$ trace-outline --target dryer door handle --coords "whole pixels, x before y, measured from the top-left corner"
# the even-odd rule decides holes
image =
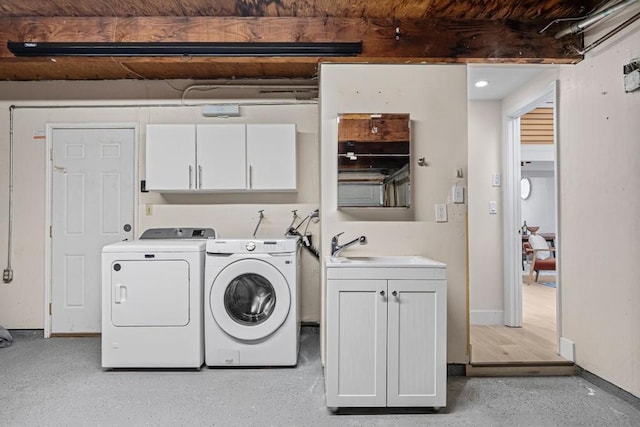
[[[125,285],[121,284],[116,284],[115,287],[115,304],[121,304],[122,302],[126,302],[127,296],[127,288]]]

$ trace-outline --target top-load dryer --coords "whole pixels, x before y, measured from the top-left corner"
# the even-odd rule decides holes
[[[297,362],[300,324],[299,307],[299,240],[295,238],[279,238],[275,239],[208,239],[205,272],[205,362],[207,366],[295,366]]]
[[[203,287],[205,252],[207,237],[215,237],[214,229],[173,228],[147,230],[139,240],[119,242],[105,246],[102,253],[102,368],[200,368],[204,360],[203,325]]]

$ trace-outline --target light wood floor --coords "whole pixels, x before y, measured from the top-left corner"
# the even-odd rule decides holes
[[[557,354],[556,333],[556,289],[535,283],[530,285],[523,283],[523,328],[511,328],[504,326],[491,326],[471,325],[471,364],[495,363],[552,363],[567,362]],[[554,276],[541,276],[539,281],[555,281]]]

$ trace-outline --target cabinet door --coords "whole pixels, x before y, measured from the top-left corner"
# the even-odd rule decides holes
[[[247,128],[247,160],[249,188],[256,190],[296,190],[296,135],[295,124],[267,124],[253,125],[249,124]]]
[[[147,125],[146,130],[146,189],[151,190],[187,190],[196,188],[195,175],[196,150],[195,141],[195,125],[171,125],[159,124],[157,125]]]
[[[327,280],[327,359],[325,368],[326,382],[326,401],[328,407],[372,406],[381,407],[386,406],[386,329],[387,313],[386,280]]]
[[[223,124],[221,125],[197,125],[197,132],[198,188],[210,190],[246,190],[246,155],[245,124]]]
[[[389,280],[388,285],[389,294],[388,309],[388,373],[387,406],[414,406],[441,407],[446,405],[446,283],[441,280]]]

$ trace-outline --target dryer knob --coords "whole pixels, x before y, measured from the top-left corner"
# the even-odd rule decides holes
[[[256,246],[254,242],[247,242],[245,246],[246,250],[250,252],[255,250]]]

